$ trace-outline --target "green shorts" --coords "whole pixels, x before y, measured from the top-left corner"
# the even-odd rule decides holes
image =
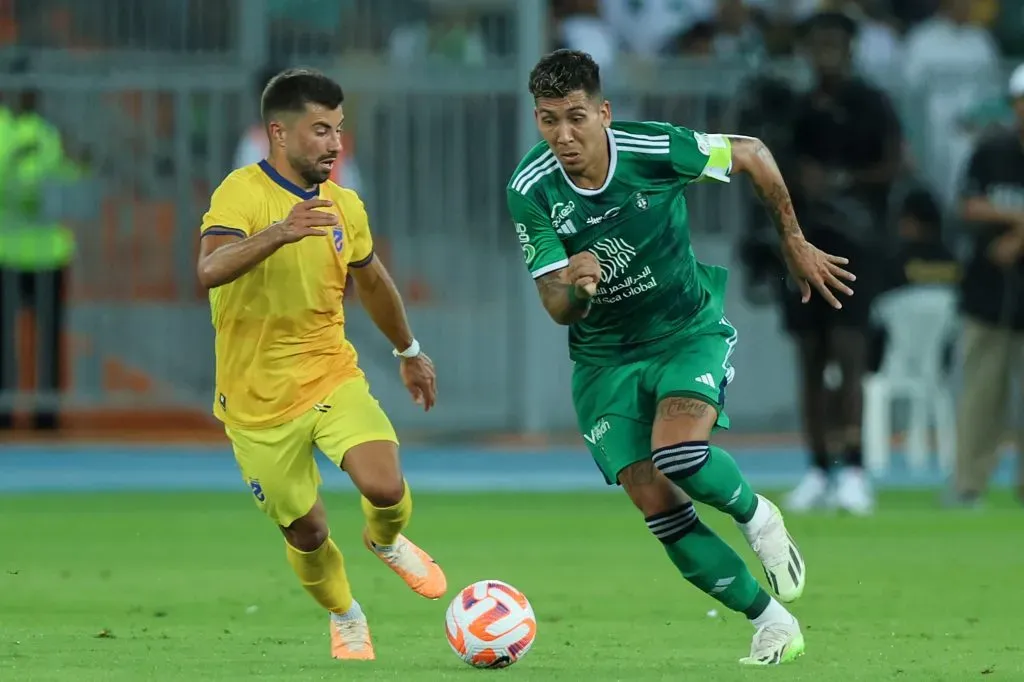
[[[651,432],[658,403],[666,397],[689,396],[708,403],[718,411],[715,429],[727,429],[730,421],[724,411],[726,388],[735,375],[730,360],[738,335],[726,318],[722,317],[681,337],[678,347],[659,356],[619,366],[575,365],[572,380],[572,393],[579,426],[588,449],[609,485],[617,483],[618,473],[631,464],[651,457]]]

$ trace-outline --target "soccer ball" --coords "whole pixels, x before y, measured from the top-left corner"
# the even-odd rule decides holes
[[[536,620],[532,607],[523,593],[506,583],[496,580],[487,580],[474,583],[460,591],[452,601],[446,612],[446,632],[448,641],[455,653],[466,663],[477,668],[503,668],[511,665],[521,658],[531,649],[536,633]]]

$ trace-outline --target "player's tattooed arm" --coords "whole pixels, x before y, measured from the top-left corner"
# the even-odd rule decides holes
[[[806,240],[799,226],[791,198],[778,166],[768,148],[759,139],[741,136],[729,136],[732,150],[732,172],[746,172],[750,177],[757,193],[771,215],[780,238],[783,258],[801,293],[801,300],[805,303],[809,301],[813,290],[817,290],[829,305],[837,309],[843,307],[832,291],[840,292],[848,296],[854,293],[844,281],[853,282],[857,277],[842,267],[848,264],[848,258],[826,253],[815,247]]]
[[[561,325],[569,325],[583,318],[590,309],[590,298],[579,296],[575,285],[569,281],[569,268],[564,268],[535,278],[535,283],[544,307],[555,322]]]
[[[361,302],[374,323],[381,332],[399,352],[410,347],[414,338],[408,320],[402,299],[397,287],[389,273],[379,258],[373,255],[367,263],[350,267],[349,271],[355,281]]]
[[[601,267],[595,256],[588,251],[583,251],[570,256],[568,266],[536,278],[535,282],[545,308],[554,321],[563,325],[569,325],[585,317],[589,313],[592,301],[602,277]]]
[[[797,220],[790,193],[772,153],[762,141],[756,138],[736,135],[728,135],[732,150],[732,173],[746,173],[750,178],[756,193],[767,209],[781,239],[797,238],[802,239],[803,235]]]

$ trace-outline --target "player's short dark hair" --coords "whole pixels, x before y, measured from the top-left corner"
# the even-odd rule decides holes
[[[308,104],[317,104],[329,109],[335,109],[343,103],[344,94],[340,85],[332,79],[315,70],[305,69],[289,69],[279,73],[269,80],[262,92],[261,101],[261,116],[266,124],[275,115],[287,112],[292,113],[302,113]]]
[[[544,98],[561,99],[576,91],[581,90],[591,97],[599,96],[601,92],[600,71],[599,66],[588,53],[576,50],[560,49],[545,56],[536,65],[530,75],[529,90],[535,99]]]

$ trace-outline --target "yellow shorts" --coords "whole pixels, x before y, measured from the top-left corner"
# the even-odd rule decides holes
[[[366,378],[360,377],[343,383],[321,402],[307,412],[287,423],[264,429],[225,428],[232,445],[235,457],[243,477],[251,489],[257,505],[280,526],[287,526],[308,513],[316,501],[322,480],[314,456],[314,444],[339,468],[346,452],[354,446],[371,441],[385,441],[398,442],[393,426],[376,399],[371,395]]]

